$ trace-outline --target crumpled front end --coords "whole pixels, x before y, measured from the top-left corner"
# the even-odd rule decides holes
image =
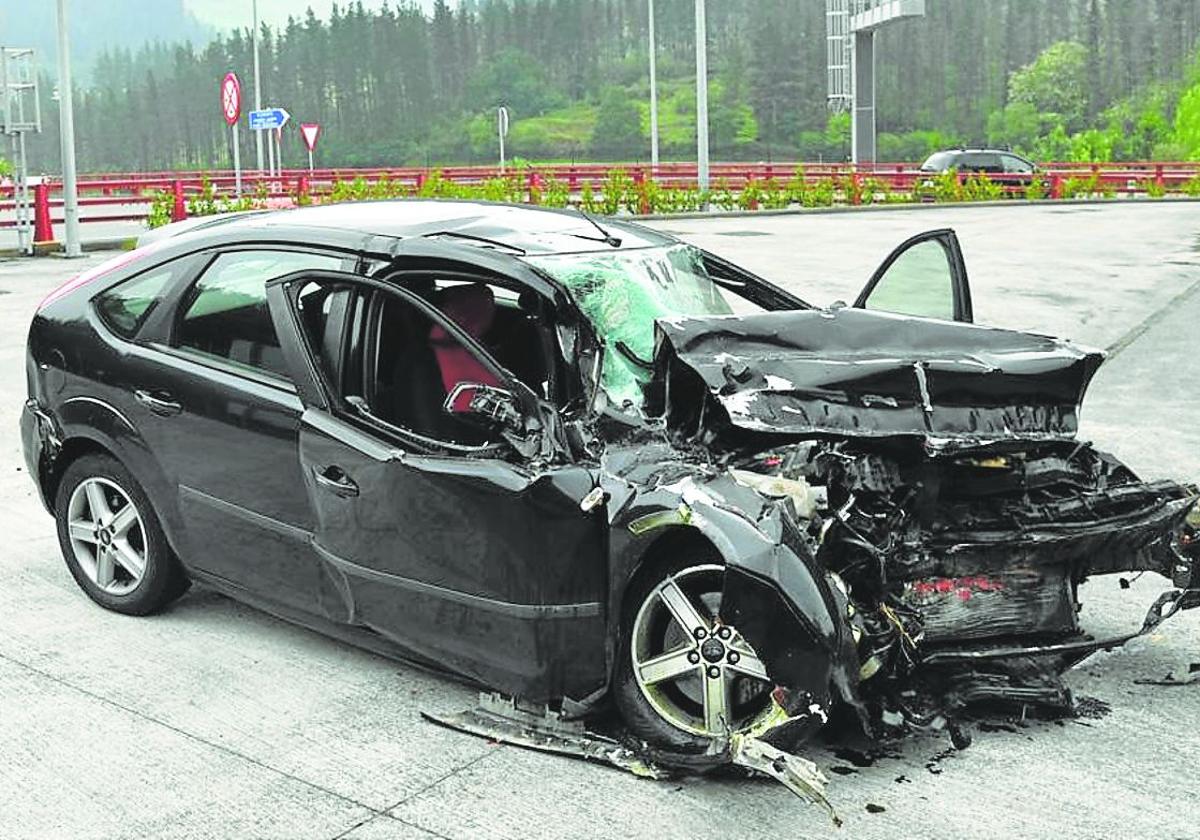
[[[647,400],[679,441],[701,445],[734,481],[775,506],[749,516],[765,524],[778,517],[777,542],[845,603],[824,605],[850,641],[851,659],[835,689],[868,723],[925,722],[979,701],[1008,700],[1070,708],[1070,697],[1059,676],[1066,668],[1099,648],[1115,646],[1197,599],[1195,520],[1187,522],[1198,490],[1171,481],[1143,482],[1118,461],[1075,439],[1079,406],[1103,355],[1056,339],[1003,330],[847,309],[659,320],[654,373]],[[804,613],[786,564],[764,556],[731,558],[723,610],[757,648],[778,684],[811,691],[811,673],[795,664],[807,656],[793,613]],[[1180,587],[1176,595],[1152,607],[1143,626],[1118,639],[1093,640],[1079,624],[1079,585],[1092,574],[1156,571]]]
[[[795,499],[803,493],[818,500],[798,522],[819,566],[844,584],[856,641],[858,697],[871,711],[868,724],[921,723],[983,701],[1008,701],[1071,709],[1071,698],[1060,677],[1066,668],[1098,649],[1117,646],[1195,599],[1186,592],[1197,585],[1195,531],[1187,522],[1197,490],[1169,481],[1143,483],[1118,461],[1085,445],[1041,445],[931,457],[919,447],[865,448],[853,441],[797,443],[746,458],[740,467],[766,490],[772,478]],[[1116,639],[1093,639],[1079,623],[1079,585],[1091,575],[1153,570],[1181,587],[1175,598],[1154,605],[1144,626]]]

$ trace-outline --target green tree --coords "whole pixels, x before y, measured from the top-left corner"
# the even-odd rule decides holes
[[[992,113],[987,121],[987,138],[989,143],[996,145],[1008,145],[1023,153],[1031,152],[1043,132],[1045,120],[1033,105],[1027,102],[1012,102],[1003,109]]]
[[[611,86],[602,93],[595,127],[591,139],[590,148],[593,155],[602,159],[614,159],[634,154],[642,148],[643,142],[640,113],[637,107],[621,87]]]
[[[509,107],[514,118],[538,115],[548,109],[565,104],[566,98],[552,86],[541,63],[531,55],[516,49],[507,49],[485,62],[472,76],[467,88],[467,107],[474,112],[502,105]]]
[[[1200,160],[1200,82],[1187,89],[1180,99],[1175,113],[1174,130],[1174,139],[1188,160]]]
[[[1081,126],[1089,103],[1088,64],[1087,49],[1079,43],[1063,41],[1054,44],[1045,49],[1034,62],[1014,72],[1009,80],[1009,101],[1016,103],[1026,103],[1039,112],[1056,114],[1062,119],[1067,129],[1072,130]]]

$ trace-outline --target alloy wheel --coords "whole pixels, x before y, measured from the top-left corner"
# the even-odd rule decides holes
[[[693,735],[717,737],[746,728],[769,709],[771,684],[764,667],[753,649],[734,628],[718,621],[724,567],[713,564],[691,566],[666,578],[648,594],[640,606],[632,628],[631,648],[633,675],[644,697],[666,722]]]
[[[145,575],[148,556],[146,537],[142,519],[129,495],[109,478],[91,477],[82,480],[72,493],[67,508],[67,526],[74,557],[86,577],[101,590],[111,595],[124,595],[136,588]]]

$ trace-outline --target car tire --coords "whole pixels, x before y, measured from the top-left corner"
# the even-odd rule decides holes
[[[188,577],[170,547],[157,516],[144,490],[124,465],[108,455],[86,455],[68,465],[58,485],[55,500],[57,532],[65,563],[79,587],[98,605],[127,615],[145,615],[158,611],[184,593],[189,585]]]
[[[688,754],[703,754],[716,739],[730,732],[744,731],[770,711],[772,686],[751,647],[731,628],[723,628],[714,621],[718,613],[725,566],[715,549],[697,547],[670,561],[658,563],[638,575],[628,589],[624,601],[622,629],[613,692],[614,702],[632,738],[657,749]],[[724,727],[707,726],[707,695],[719,683],[726,688],[727,715],[721,716]],[[682,596],[704,622],[705,637],[688,639],[678,615],[688,609],[669,606]],[[655,682],[649,667],[667,663],[668,668],[658,676],[680,668],[680,676]],[[762,678],[749,677],[742,669],[756,670]],[[714,668],[720,675],[717,681],[710,678]]]

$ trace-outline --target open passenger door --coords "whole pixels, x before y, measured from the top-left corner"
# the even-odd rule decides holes
[[[923,232],[907,240],[892,252],[876,271],[854,304],[855,308],[870,309],[926,318],[973,323],[973,310],[967,274],[960,246],[955,233],[948,228]]]

